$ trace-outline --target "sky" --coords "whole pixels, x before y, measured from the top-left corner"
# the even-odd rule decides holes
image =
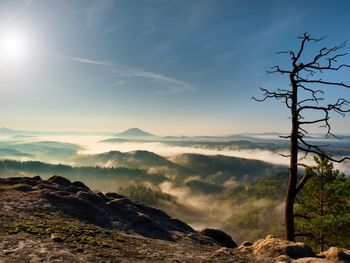
[[[322,45],[333,46],[350,39],[350,1],[294,0],[132,0],[0,0],[0,126],[16,129],[54,131],[99,131],[118,132],[134,126],[156,134],[221,135],[250,132],[288,131],[290,127],[287,110],[281,102],[271,101],[260,103],[250,100],[252,96],[260,97],[259,87],[273,89],[289,87],[288,78],[265,73],[269,68],[278,64],[287,66],[291,59],[285,55],[277,55],[276,51],[299,48],[298,36],[306,32],[316,37],[328,36],[322,43],[307,46],[307,54],[315,54]],[[336,133],[350,133],[349,117],[330,116]],[[332,87],[326,90],[326,97],[332,102],[338,97],[350,98],[350,89]],[[14,39],[9,46],[11,56],[1,51],[1,42],[7,42],[9,34]],[[350,83],[350,71],[343,70],[336,75],[337,79]],[[350,55],[342,58],[341,63],[350,63]],[[343,51],[349,51],[349,45]]]

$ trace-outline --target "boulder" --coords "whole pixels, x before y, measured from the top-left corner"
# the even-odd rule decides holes
[[[71,181],[66,178],[65,178],[61,176],[55,175],[51,177],[46,181],[50,181],[49,182],[57,184],[63,187],[67,187],[71,185]]]
[[[106,203],[103,198],[93,192],[90,192],[80,191],[76,193],[76,196],[80,198],[84,199],[99,207],[105,206],[106,204]]]
[[[322,253],[326,258],[328,260],[335,262],[350,262],[350,250],[346,249],[342,249],[335,247],[330,247],[328,250]]]
[[[245,242],[241,242],[243,243],[239,246],[244,247],[252,246],[254,244],[248,241],[243,241]]]
[[[237,247],[237,245],[229,235],[222,231],[221,230],[213,229],[205,228],[207,229],[203,229],[200,233],[213,239],[223,246],[224,247],[229,248],[233,248]]]
[[[38,175],[37,175],[32,178],[32,179],[36,181],[41,181],[42,180],[40,176]]]
[[[317,257],[313,252],[309,246],[304,243],[298,242],[298,243],[280,239],[274,236],[270,235],[265,238],[266,239],[261,239],[255,242],[252,247],[253,254],[260,258],[276,258],[280,256],[280,255],[284,255],[294,259],[309,257]]]
[[[72,186],[84,189],[90,191],[89,187],[88,187],[83,183],[79,181],[76,181],[72,183]]]

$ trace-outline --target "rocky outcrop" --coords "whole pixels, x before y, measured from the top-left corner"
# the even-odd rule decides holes
[[[168,240],[175,240],[181,236],[175,233],[180,233],[188,235],[198,235],[196,231],[186,224],[179,220],[170,217],[169,215],[162,211],[131,200],[121,195],[114,193],[96,193],[91,190],[82,182],[72,182],[66,178],[55,175],[47,180],[43,180],[37,176],[33,178],[17,177],[19,178],[0,178],[1,185],[7,185],[18,191],[27,193],[47,204],[42,207],[47,207],[54,211],[60,211],[71,216],[85,220],[102,227],[113,228],[121,230],[125,232],[135,233],[147,237]],[[207,242],[208,238],[201,238]]]
[[[170,216],[161,210],[136,202],[116,193],[96,193],[91,190],[82,182],[72,182],[65,178],[57,176],[44,180],[37,176],[33,178],[22,177],[6,178],[0,178],[0,262],[126,262],[260,262],[311,263],[350,262],[350,250],[331,248],[320,255],[316,256],[306,244],[291,242],[270,236],[252,243],[245,241],[238,247],[229,235],[219,230],[213,229],[204,229],[200,234],[183,222]]]

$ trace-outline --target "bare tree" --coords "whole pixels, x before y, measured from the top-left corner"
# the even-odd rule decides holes
[[[305,58],[305,48],[308,43],[313,43],[322,41],[324,37],[316,39],[311,37],[309,34],[305,33],[299,37],[300,41],[300,45],[297,51],[288,50],[279,52],[276,54],[286,54],[290,56],[291,60],[291,65],[290,69],[284,69],[279,66],[272,67],[268,73],[276,73],[288,76],[289,80],[290,88],[286,89],[279,89],[272,91],[264,88],[260,88],[263,94],[262,99],[252,98],[260,103],[268,99],[281,100],[290,111],[291,123],[291,130],[290,135],[281,137],[290,140],[290,153],[282,156],[290,158],[289,171],[289,177],[286,196],[285,213],[285,218],[286,238],[291,241],[295,241],[294,210],[294,205],[297,193],[301,190],[309,178],[309,172],[299,180],[298,178],[298,166],[302,166],[301,160],[307,157],[310,153],[322,156],[329,160],[337,162],[342,162],[350,158],[346,157],[340,159],[336,159],[326,152],[325,145],[319,145],[309,142],[306,137],[310,126],[315,125],[319,125],[325,128],[325,137],[336,136],[331,132],[330,117],[331,112],[345,116],[345,112],[350,112],[350,102],[344,98],[340,98],[332,104],[326,104],[324,101],[324,88],[333,86],[335,87],[350,88],[350,86],[341,82],[319,78],[318,76],[331,71],[338,71],[344,68],[350,68],[350,65],[344,64],[338,64],[338,59],[348,54],[340,52],[345,46],[345,42],[331,48],[323,47],[310,59]],[[317,113],[319,117],[312,117],[310,112]],[[300,159],[299,153],[304,153]]]

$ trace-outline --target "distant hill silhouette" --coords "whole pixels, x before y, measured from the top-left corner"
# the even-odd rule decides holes
[[[18,133],[18,131],[4,127],[1,127],[0,130],[0,134],[14,134]]]
[[[238,180],[243,180],[252,181],[255,179],[274,174],[286,171],[286,167],[281,165],[276,165],[258,160],[241,158],[219,155],[214,155],[210,156],[198,154],[193,154],[188,153],[184,154],[180,154],[171,160],[177,164],[190,169],[203,178],[208,178],[212,182],[220,185],[231,178],[235,178]]]
[[[116,136],[121,137],[156,137],[156,136],[152,134],[141,130],[142,129],[136,128],[131,128],[123,132],[116,134]]]

